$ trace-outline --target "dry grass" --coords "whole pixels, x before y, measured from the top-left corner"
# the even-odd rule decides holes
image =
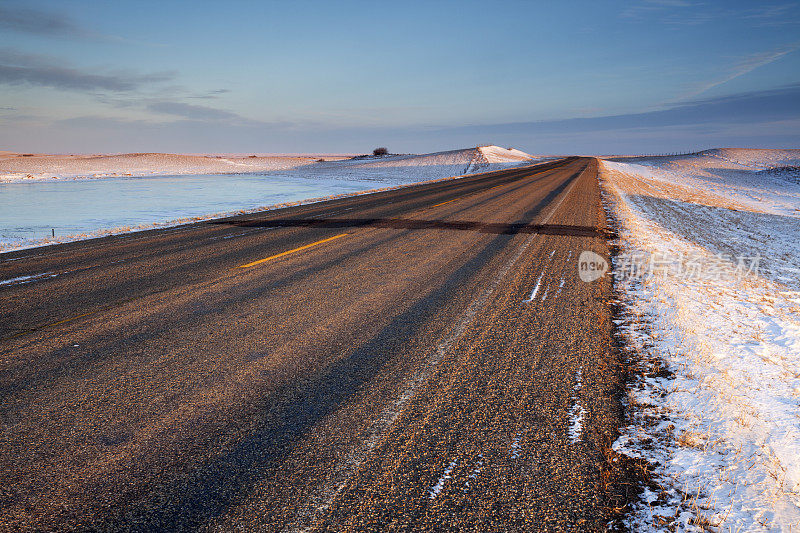
[[[707,206],[755,212],[753,208],[713,194],[699,190],[658,180],[649,180],[607,168],[601,168],[605,178],[611,181],[625,194],[650,196],[656,198],[671,200],[675,200]]]

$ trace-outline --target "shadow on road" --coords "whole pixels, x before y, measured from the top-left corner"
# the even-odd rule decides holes
[[[437,229],[445,230],[475,231],[484,233],[503,234],[531,233],[553,235],[597,237],[607,237],[607,231],[597,227],[552,224],[508,223],[489,223],[473,221],[453,221],[386,218],[371,218],[331,219],[263,219],[232,221],[214,221],[210,224],[223,224],[244,227],[303,227],[340,229],[370,227],[409,230]]]

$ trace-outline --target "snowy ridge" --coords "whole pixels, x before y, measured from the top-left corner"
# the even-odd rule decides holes
[[[318,163],[310,166],[296,168],[279,174],[288,176],[321,177],[335,179],[349,179],[372,180],[400,179],[419,181],[423,179],[435,179],[496,170],[553,159],[553,157],[535,156],[513,149],[507,149],[494,146],[482,146],[474,148],[447,151],[416,155],[412,154],[359,158]]]
[[[339,161],[337,165],[359,166],[365,168],[374,168],[402,166],[468,165],[472,163],[482,164],[515,163],[527,162],[540,159],[540,158],[512,148],[503,148],[492,145],[472,148],[453,150],[423,154],[411,154],[380,156],[363,159],[354,159]]]
[[[618,323],[636,360],[643,366],[640,378],[629,395],[629,424],[613,447],[622,454],[645,458],[653,468],[653,481],[628,519],[631,530],[734,531],[797,530],[800,526],[800,349],[800,228],[796,185],[754,178],[759,169],[790,160],[790,150],[755,157],[764,151],[739,151],[734,154],[754,167],[742,171],[740,161],[715,174],[721,165],[716,155],[637,159],[636,164],[603,161],[600,169],[604,196],[620,227],[621,254],[615,267],[626,315]],[[688,276],[685,269],[665,269],[652,275],[624,276],[626,257],[632,256],[686,258],[698,265],[730,267],[721,274],[713,268],[704,276]],[[763,256],[763,269],[730,275],[737,256]],[[716,167],[708,163],[707,157],[717,160]]]
[[[528,161],[529,160],[539,158],[513,148],[503,148],[492,145],[487,146],[481,146],[476,149],[485,159],[488,164],[497,163],[507,163]]]

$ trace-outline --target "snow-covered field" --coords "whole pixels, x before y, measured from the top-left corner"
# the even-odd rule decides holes
[[[0,183],[39,181],[91,179],[126,176],[174,176],[179,175],[255,173],[285,170],[315,163],[318,159],[333,160],[341,159],[346,156],[314,155],[270,155],[266,156],[244,155],[229,155],[221,156],[148,153],[80,155],[23,154],[8,152],[0,152]]]
[[[800,161],[800,150],[769,151],[725,149],[678,157],[616,159],[600,165],[604,196],[620,230],[620,252],[614,266],[624,312],[619,324],[639,370],[638,379],[629,395],[629,425],[614,446],[618,452],[648,460],[653,470],[651,482],[628,520],[633,530],[800,531],[800,187],[797,170],[789,169]]]
[[[402,155],[345,159],[340,156],[235,156],[222,157],[161,154],[134,154],[107,156],[24,156],[0,152],[0,252],[29,247],[178,224],[377,190],[527,164],[548,158],[531,156],[520,151],[489,146],[420,155]]]

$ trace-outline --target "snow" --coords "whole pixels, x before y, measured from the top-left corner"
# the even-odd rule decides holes
[[[490,146],[420,155],[400,155],[344,159],[340,156],[309,157],[305,156],[233,156],[221,157],[166,154],[129,154],[114,156],[24,156],[8,153],[0,154],[0,252],[42,245],[180,224],[398,187],[420,182],[456,177],[471,173],[495,170],[542,160],[519,151]],[[14,178],[2,172],[16,167],[56,178]],[[259,174],[243,172],[254,169],[265,171]],[[209,174],[211,170],[228,174]],[[198,169],[208,172],[195,174]]]
[[[443,474],[439,479],[435,485],[429,490],[429,499],[435,499],[443,489],[445,484],[447,480],[451,479],[451,474],[457,463],[457,461],[455,460],[448,465]]]
[[[555,250],[552,250],[548,257],[547,261],[544,268],[537,279],[534,289],[531,293],[529,298],[523,300],[524,303],[531,303],[535,300],[540,289],[542,280],[546,272],[547,266],[551,261],[555,253]],[[542,298],[542,302],[547,298],[548,290],[546,289]]]
[[[356,158],[339,154],[291,154],[253,155],[239,154],[205,155],[149,153],[79,155],[25,154],[0,151],[0,183],[128,177],[271,173],[292,170],[294,174],[306,177],[334,177],[347,179],[351,175],[377,179],[405,177],[410,173],[419,172],[418,179],[434,179],[499,168],[521,163],[551,159],[553,157],[533,156],[519,150],[488,145],[479,147],[417,155],[360,156]]]
[[[570,424],[568,430],[568,436],[571,443],[574,444],[580,442],[582,437],[583,420],[585,416],[585,411],[579,401],[579,397],[582,385],[582,369],[579,369],[576,374],[575,380],[576,380],[572,396],[573,406],[570,411]]]
[[[443,178],[503,169],[523,164],[528,164],[553,159],[552,157],[533,156],[517,150],[500,148],[496,146],[485,146],[474,148],[447,151],[418,155],[392,155],[376,157],[370,156],[363,158],[318,163],[312,166],[295,168],[284,174],[308,177],[325,177],[333,179],[390,179],[408,182]]]
[[[58,274],[46,273],[21,276],[4,280],[0,280],[0,286],[7,285],[12,285],[28,283],[39,280],[39,279],[53,277]]]
[[[478,147],[477,149],[485,159],[487,163],[505,163],[526,161],[532,158],[530,154],[511,148],[503,148],[496,146],[490,145]]]
[[[565,283],[565,279],[561,278],[559,283],[557,291],[555,295],[556,298],[560,295],[562,290]]]
[[[728,200],[728,207],[757,212],[794,216],[800,213],[800,169],[779,171],[779,169],[800,165],[800,150],[715,149],[684,156],[670,157],[653,157],[619,158],[605,163],[609,168],[618,170],[626,168],[647,179],[655,190],[667,190],[675,197],[676,188],[700,191]],[[615,166],[622,163],[622,167]]]
[[[345,156],[315,155],[268,155],[264,156],[242,155],[194,155],[150,153],[79,155],[21,154],[0,151],[0,182],[39,181],[91,179],[125,176],[165,176],[207,174],[232,174],[277,171],[312,164],[319,159],[340,159]]]
[[[723,148],[704,151],[700,154],[758,169],[780,166],[795,166],[800,165],[800,149],[753,149],[731,148]]]
[[[540,288],[542,277],[544,276],[544,272],[542,272],[537,280],[536,284],[529,298],[525,300],[522,301],[524,302],[533,302],[535,299]]]
[[[800,151],[766,151],[726,149],[669,158],[636,158],[635,163],[602,162],[601,177],[607,205],[619,225],[621,252],[613,266],[625,312],[618,324],[639,367],[639,377],[629,395],[629,424],[613,447],[620,453],[647,459],[653,469],[653,481],[628,519],[632,530],[648,530],[668,527],[683,530],[766,531],[800,529],[800,316],[798,270],[800,266],[800,191],[793,181],[763,175],[764,168],[796,164]],[[645,269],[631,270],[633,261],[645,265]]]
[[[520,457],[520,453],[521,445],[520,446],[521,435],[517,434],[512,442],[510,446],[509,454],[512,459],[517,459]]]

